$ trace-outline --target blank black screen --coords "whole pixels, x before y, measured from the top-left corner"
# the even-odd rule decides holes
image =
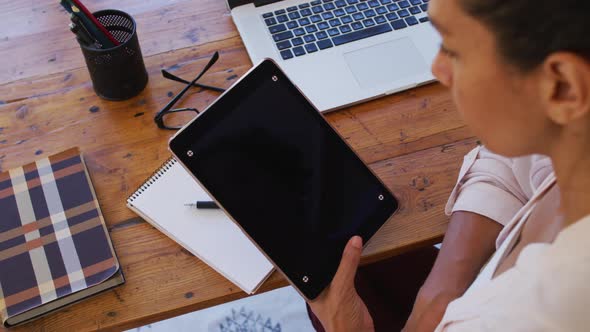
[[[271,61],[265,61],[223,96],[204,113],[171,141],[171,148],[196,176],[203,185],[271,259],[308,298],[315,298],[330,282],[337,268],[344,246],[352,235],[361,235],[366,242],[398,207],[394,197]],[[185,156],[188,149],[194,153],[192,157]]]

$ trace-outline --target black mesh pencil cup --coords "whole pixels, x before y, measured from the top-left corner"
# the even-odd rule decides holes
[[[117,46],[106,49],[96,48],[80,44],[96,94],[100,97],[109,100],[122,100],[130,98],[140,93],[146,86],[148,78],[138,40],[135,21],[129,14],[116,10],[102,10],[93,13],[97,20],[121,43]]]

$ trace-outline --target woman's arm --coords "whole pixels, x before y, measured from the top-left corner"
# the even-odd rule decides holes
[[[485,263],[495,250],[496,239],[502,229],[529,198],[525,189],[520,186],[523,180],[514,173],[513,166],[515,160],[494,154],[481,145],[466,155],[458,177],[457,183],[450,196],[446,209],[451,218],[441,249],[432,270],[417,296],[412,313],[406,325],[405,331],[432,331],[440,322],[449,303],[462,295],[474,280]]]
[[[405,331],[432,331],[438,325],[449,303],[464,293],[495,249],[495,240],[503,227],[528,199],[512,169],[513,160],[493,154],[483,147],[477,147],[466,155],[460,171],[458,180],[447,205],[446,212],[452,214],[448,229],[439,255],[429,276],[418,294],[413,311],[406,325]],[[334,284],[334,280],[331,285],[311,307],[322,323],[330,327],[343,326],[351,327],[351,331],[357,331],[373,322],[366,314],[366,307],[356,292],[353,282]],[[341,266],[356,267],[358,261],[347,257],[357,257],[357,255],[343,255]],[[343,268],[344,274],[349,276],[357,269]],[[337,278],[345,281],[351,278]],[[360,251],[356,252],[360,258]]]
[[[433,268],[419,293],[405,331],[432,331],[439,323],[449,302],[462,295],[475,278],[481,268],[494,249],[494,242],[502,226],[489,218],[470,212],[455,212],[452,216],[442,247]],[[365,305],[354,288],[354,277],[360,260],[361,250],[360,238],[354,237],[347,245],[344,251],[340,265],[331,285],[315,300],[308,303],[327,331],[373,331],[373,321]]]
[[[405,331],[433,331],[442,318],[448,304],[453,300],[461,296],[473,281],[487,260],[495,250],[495,240],[503,226],[494,220],[472,212],[458,211],[452,215],[440,252],[426,281],[419,292],[411,315],[405,327]]]

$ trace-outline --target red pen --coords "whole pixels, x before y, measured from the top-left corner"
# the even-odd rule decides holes
[[[92,14],[79,0],[71,0],[84,14],[85,15],[97,26],[100,31],[104,33],[107,38],[116,46],[120,44],[120,42],[114,38],[114,37]]]

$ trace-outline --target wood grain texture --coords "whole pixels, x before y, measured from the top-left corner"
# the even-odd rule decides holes
[[[119,8],[132,14],[139,23],[140,41],[150,79],[147,87],[139,96],[123,102],[103,101],[94,94],[81,54],[66,26],[66,16],[54,1],[27,2],[6,0],[0,4],[0,57],[12,60],[0,66],[0,170],[5,170],[74,146],[79,146],[85,158],[110,232],[127,279],[125,285],[14,330],[19,331],[56,331],[119,330],[138,326],[246,296],[239,289],[130,211],[125,205],[126,198],[170,155],[166,146],[172,132],[157,129],[152,119],[154,115],[183,85],[161,78],[160,69],[165,68],[188,80],[196,75],[214,51],[220,50],[220,59],[203,78],[202,82],[227,88],[252,66],[223,2],[218,0],[123,1],[105,0],[85,1],[90,9]],[[439,241],[446,228],[447,219],[443,214],[444,205],[455,181],[463,155],[476,144],[452,104],[448,92],[437,83],[327,114],[326,118],[401,200],[400,210],[377,234],[364,251],[364,264]],[[203,108],[214,100],[218,94],[194,89],[178,104]],[[286,285],[285,279],[275,272],[262,288],[262,292]]]
[[[65,326],[76,331],[99,329],[124,329],[166,318],[243,297],[244,293],[220,275],[145,222],[137,217],[109,229],[127,279],[126,284],[111,292],[107,292],[64,310],[22,327],[23,331],[62,330]],[[463,155],[476,144],[473,139],[463,141],[385,160],[370,166],[398,196],[402,204],[398,212],[375,236],[364,251],[364,263],[391,256],[415,247],[438,242],[446,227],[446,220],[442,208],[454,183]],[[260,291],[266,291],[288,284],[283,277],[275,272]]]
[[[17,80],[64,72],[85,66],[79,48],[68,28],[68,16],[64,9],[59,5],[59,1],[50,0],[30,1],[14,1],[4,0],[0,5],[0,58],[11,60],[9,65],[0,65],[0,84]],[[237,32],[234,27],[225,1],[213,0],[163,0],[159,1],[129,0],[124,1],[110,0],[94,0],[83,2],[92,12],[104,9],[117,9],[127,12],[136,20],[139,40],[144,57],[192,46],[196,46],[237,36]]]

